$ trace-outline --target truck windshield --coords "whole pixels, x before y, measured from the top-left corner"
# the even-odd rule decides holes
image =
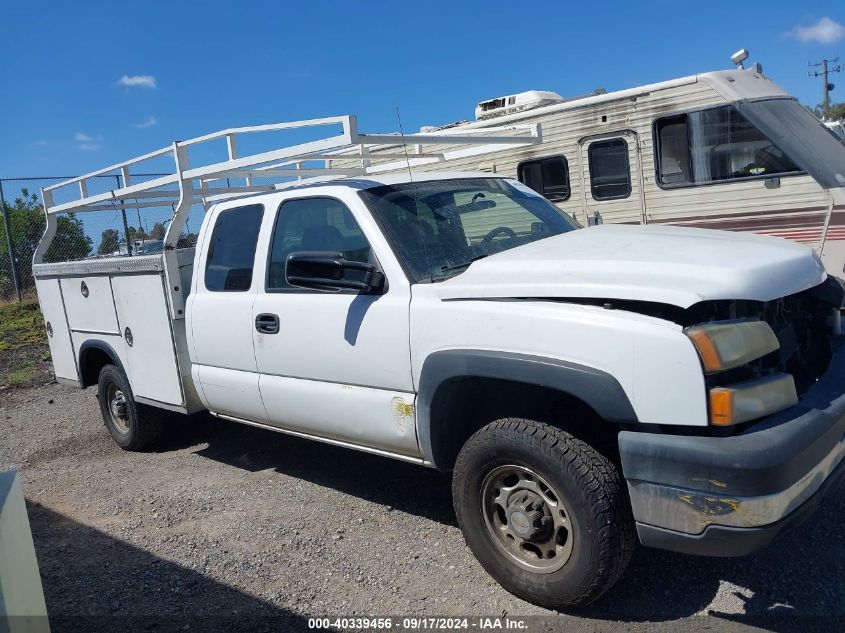
[[[361,191],[361,196],[383,228],[406,271],[414,282],[443,280],[460,273],[474,261],[483,257],[578,228],[576,223],[552,204],[520,183],[497,178],[467,178],[379,186]]]
[[[779,98],[740,102],[736,104],[737,110],[770,139],[804,171],[811,175],[824,188],[845,187],[845,146],[812,114],[792,98]]]

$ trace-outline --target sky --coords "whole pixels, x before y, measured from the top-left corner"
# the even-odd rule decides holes
[[[763,63],[764,72],[807,105],[821,102],[821,81],[807,77],[808,62],[845,54],[845,3],[838,1],[692,2],[681,0],[578,2],[461,2],[421,1],[299,2],[201,2],[147,0],[143,2],[3,1],[0,13],[0,177],[78,175],[193,136],[229,127],[357,113],[361,132],[397,131],[397,107],[406,133],[423,126],[471,118],[477,101],[530,89],[551,90],[570,97],[601,88],[615,90],[706,71],[731,68],[730,55],[743,46],[751,51],[750,61]],[[833,101],[845,101],[845,72],[833,76]]]

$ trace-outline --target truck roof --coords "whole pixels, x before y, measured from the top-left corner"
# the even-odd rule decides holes
[[[264,197],[283,192],[334,187],[344,187],[361,191],[387,185],[397,185],[422,182],[459,179],[490,178],[513,180],[510,176],[481,171],[411,172],[404,172],[381,174],[363,177],[317,178],[297,182],[277,184],[273,190],[246,194],[221,200],[223,203],[235,200],[240,203],[246,200],[258,200]]]
[[[513,179],[507,176],[483,171],[450,171],[428,172],[416,172],[412,169],[411,173],[406,172],[399,172],[369,175],[364,177],[348,177],[332,179],[323,179],[282,184],[277,186],[277,190],[283,190],[300,189],[327,186],[343,186],[360,190],[364,190],[380,186],[444,180],[478,178]]]

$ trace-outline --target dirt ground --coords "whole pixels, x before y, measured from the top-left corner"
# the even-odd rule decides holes
[[[15,468],[21,473],[53,631],[160,630],[303,630],[314,616],[493,615],[529,616],[529,630],[614,631],[695,630],[832,630],[845,623],[845,535],[841,521],[845,508],[845,491],[837,492],[811,521],[759,555],[743,559],[704,559],[639,548],[625,578],[594,606],[574,614],[556,614],[525,603],[504,591],[480,568],[464,544],[452,512],[449,477],[427,469],[201,416],[174,422],[163,447],[148,453],[124,453],[112,443],[100,421],[94,393],[54,384],[0,392],[0,469]]]

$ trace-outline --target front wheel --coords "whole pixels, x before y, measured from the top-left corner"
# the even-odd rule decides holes
[[[122,370],[113,365],[105,365],[100,372],[98,382],[98,398],[102,417],[105,425],[116,444],[126,451],[139,451],[149,447],[161,439],[162,423],[161,413],[155,408],[136,403],[133,396],[128,380]]]
[[[457,517],[468,545],[487,572],[508,591],[530,602],[550,608],[561,609],[587,605],[597,599],[617,581],[628,564],[635,540],[633,525],[622,478],[614,464],[590,446],[558,428],[531,420],[503,419],[485,426],[471,437],[460,451],[453,474],[453,500]]]

